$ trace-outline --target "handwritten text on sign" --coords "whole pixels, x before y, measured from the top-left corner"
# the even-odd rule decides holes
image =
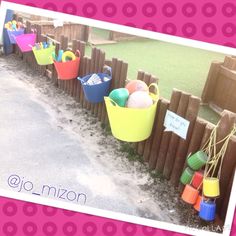
[[[190,122],[187,120],[168,110],[167,110],[164,123],[165,131],[169,131],[173,132],[177,135],[184,139],[186,139]]]

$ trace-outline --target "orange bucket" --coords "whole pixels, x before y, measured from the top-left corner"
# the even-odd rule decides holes
[[[181,197],[183,201],[185,201],[187,203],[192,205],[196,203],[199,193],[199,191],[190,185],[188,183],[185,187]]]
[[[203,199],[203,196],[199,195],[196,202],[194,206],[194,209],[199,212],[200,210],[200,205]]]
[[[54,63],[56,70],[58,74],[58,79],[63,80],[69,80],[74,79],[78,77],[80,62],[80,53],[78,49],[76,53],[78,55],[75,60],[64,62],[59,62],[54,60]]]

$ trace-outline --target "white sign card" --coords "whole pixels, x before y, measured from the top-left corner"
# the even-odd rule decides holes
[[[167,132],[169,131],[174,133],[184,139],[186,139],[190,122],[182,117],[171,111],[167,110],[164,123],[165,131]]]

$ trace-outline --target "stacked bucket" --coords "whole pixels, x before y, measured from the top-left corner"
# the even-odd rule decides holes
[[[188,165],[181,175],[180,182],[185,185],[185,187],[181,197],[183,201],[193,206],[194,209],[199,212],[199,217],[206,221],[212,221],[215,219],[216,211],[216,206],[215,201],[211,199],[219,196],[219,191],[217,191],[217,188],[212,188],[209,184],[208,178],[204,178],[204,172],[202,169],[208,161],[208,155],[203,151],[199,151],[187,158],[187,163]]]

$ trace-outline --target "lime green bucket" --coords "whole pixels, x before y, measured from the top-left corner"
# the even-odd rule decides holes
[[[195,171],[191,170],[188,166],[183,172],[180,178],[180,182],[185,185],[190,183],[192,179],[194,172]]]
[[[196,170],[200,170],[206,163],[208,159],[208,157],[206,153],[202,151],[199,151],[189,157],[187,161],[188,166],[192,169],[198,171]]]
[[[55,46],[53,45],[48,48],[41,49],[37,50],[34,46],[33,48],[34,49],[32,49],[35,56],[36,60],[39,65],[48,65],[53,64],[53,61],[52,54],[55,53]]]

